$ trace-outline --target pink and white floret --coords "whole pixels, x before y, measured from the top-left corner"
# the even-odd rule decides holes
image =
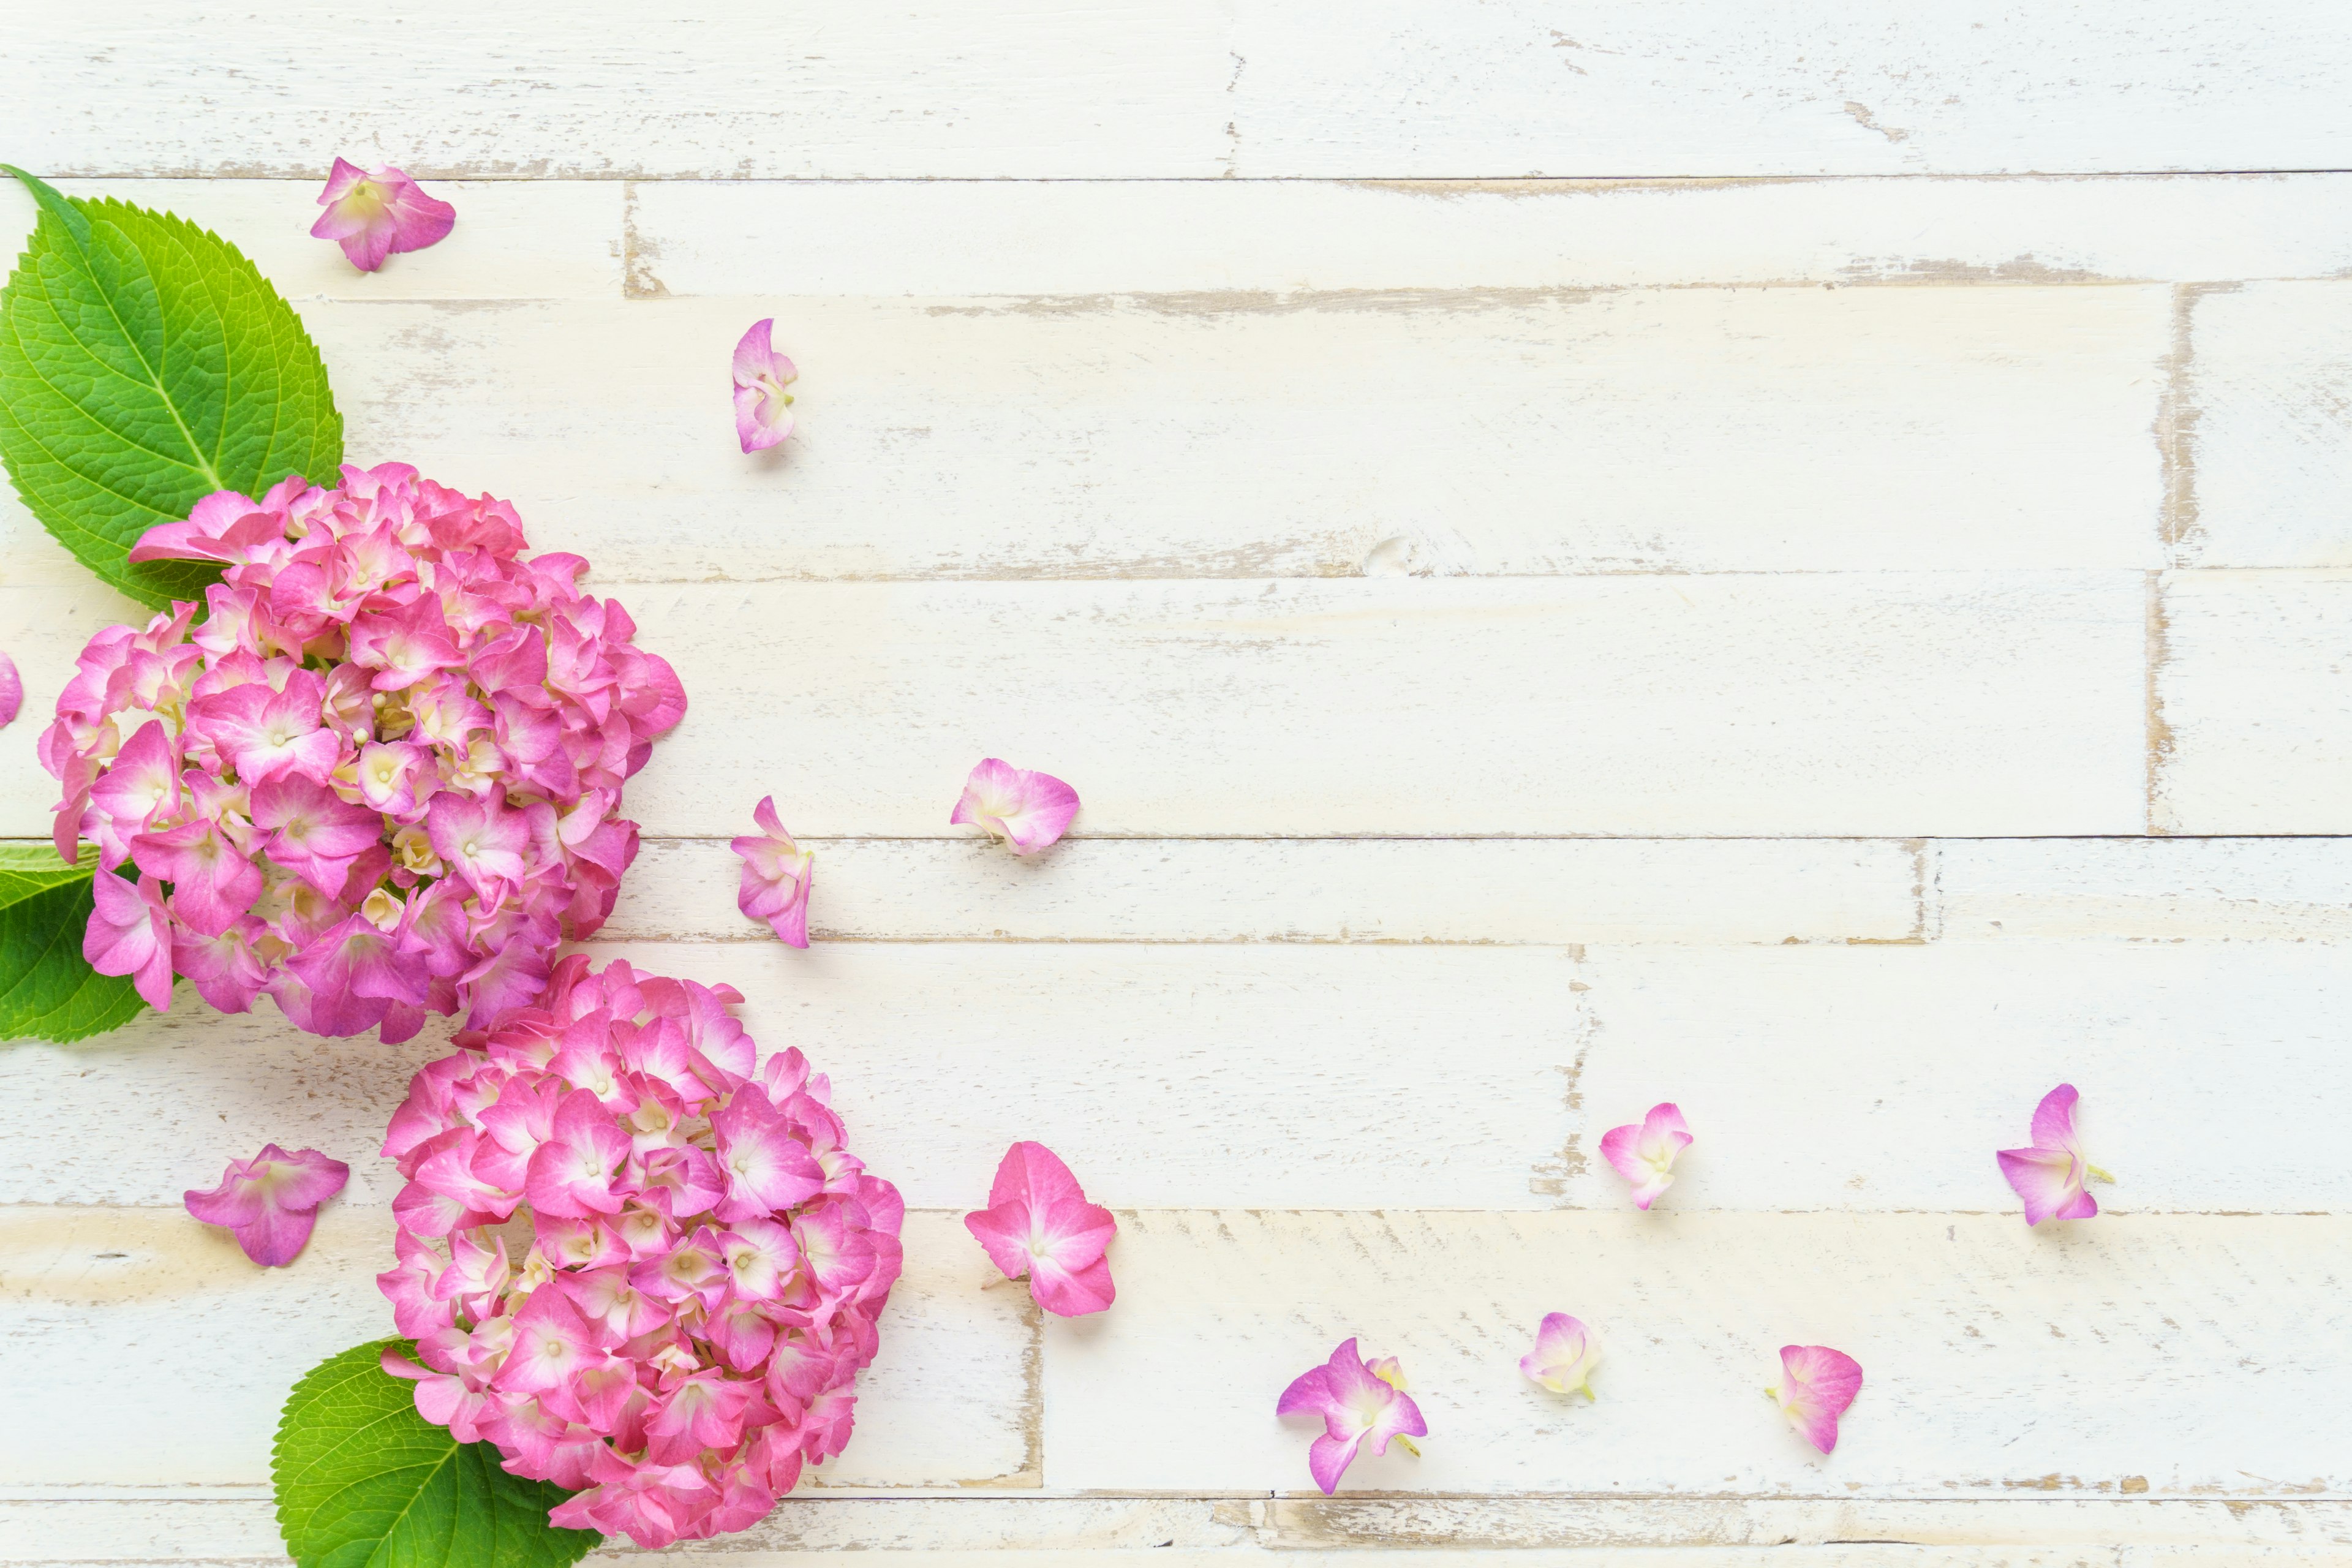
[[[103,868],[85,952],[101,973],[135,974],[151,1005],[166,1007],[175,971],[220,1010],[242,1013],[265,993],[299,1026],[319,1035],[408,1038],[431,1011],[484,1026],[540,992],[552,949],[600,927],[637,846],[637,828],[619,815],[623,786],[686,710],[682,688],[667,662],[635,647],[635,626],[618,604],[580,592],[578,556],[530,555],[513,508],[425,480],[404,464],[345,468],[333,489],[288,479],[258,500],[222,491],[142,537],[130,559],[220,563],[224,580],[139,628],[114,626],[90,639],[39,743],[40,761],[64,786],[54,826],[58,853],[72,859],[78,838],[96,842]],[[108,888],[128,861],[139,880]]]
[[[741,998],[731,989],[652,976],[616,961],[596,973],[576,953],[558,963],[546,998],[417,1073],[384,1144],[410,1183],[394,1202],[399,1266],[378,1279],[423,1366],[387,1349],[385,1370],[415,1380],[415,1408],[462,1442],[493,1442],[509,1472],[576,1490],[550,1515],[555,1524],[626,1535],[647,1549],[740,1530],[762,1519],[803,1469],[840,1452],[851,1431],[855,1378],[879,1347],[876,1323],[900,1270],[903,1200],[849,1153],[824,1079],[793,1048],[756,1065],[754,1043],[726,1008]],[[496,1226],[527,1216],[532,1238],[518,1258]]]

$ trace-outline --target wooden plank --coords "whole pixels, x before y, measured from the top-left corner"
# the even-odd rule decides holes
[[[773,792],[792,826],[814,834],[937,835],[971,761],[1000,753],[1069,778],[1087,800],[1077,828],[1089,835],[1917,834],[2133,831],[2141,815],[2144,603],[2138,576],[1937,574],[1468,581],[651,586],[626,594],[646,644],[673,660],[696,707],[631,787],[630,807],[654,834],[708,836],[740,831],[745,804]]]
[[[332,154],[427,174],[529,178],[757,174],[838,178],[1224,173],[1228,30],[1214,12],[1162,2],[1068,6],[1023,0],[980,13],[944,3],[856,16],[799,3],[718,17],[660,17],[607,4],[532,14],[435,4],[417,17],[432,40],[399,60],[399,93],[387,97],[380,36],[322,0],[294,0],[260,33],[227,14],[193,16],[152,0],[136,0],[17,39],[15,56],[43,91],[13,99],[0,135],[37,173],[320,178]],[[141,103],[138,116],[105,112],[106,101]]]
[[[2107,940],[2172,942],[2186,940],[2337,942],[2352,939],[2352,839],[2297,838],[1944,840],[1928,845],[1927,921],[1932,936],[1942,941]]]
[[[373,1276],[389,1260],[390,1211],[338,1201],[323,1209],[310,1247],[286,1270],[263,1270],[247,1262],[226,1232],[198,1225],[175,1208],[0,1207],[0,1385],[8,1388],[12,1420],[0,1426],[0,1472],[18,1485],[266,1483],[278,1411],[294,1379],[331,1353],[393,1331]],[[964,1232],[952,1215],[908,1215],[906,1272],[881,1322],[887,1351],[859,1384],[858,1436],[825,1470],[826,1485],[1034,1487],[1034,1307],[1007,1290],[984,1293],[949,1242]]]
[[[498,180],[432,182],[429,192],[457,207],[458,220],[447,237],[424,253],[394,258],[373,274],[356,269],[335,243],[310,236],[325,171],[310,180],[66,180],[58,187],[70,196],[106,199],[171,211],[237,246],[282,295],[300,307],[322,301],[611,299],[621,292],[625,190],[613,183]],[[11,267],[33,231],[37,210],[30,195],[12,181],[0,193],[0,255]]]
[[[430,6],[431,46],[402,56],[397,93],[387,93],[379,36],[349,13],[310,0],[275,12],[282,26],[258,36],[236,17],[130,0],[29,31],[12,50],[31,89],[13,97],[0,136],[32,168],[75,174],[311,175],[333,152],[437,174],[862,177],[1853,174],[2345,167],[2348,124],[2338,86],[2352,51],[2334,14],[2290,0],[2270,0],[2221,16],[2176,1],[2141,9],[2123,26],[2096,10],[2010,11],[1979,2],[1926,14],[1856,0],[1789,15],[1718,1],[1665,11],[1517,0],[1462,16],[1399,0],[1353,8],[1278,0],[1210,8],[1151,0],[1070,8],[1023,1],[980,15],[950,5],[851,16],[798,3],[716,20],[651,16],[604,0],[553,16]]]
[[[2158,831],[2189,834],[2333,834],[2352,831],[2352,693],[2342,678],[2345,647],[2352,634],[2352,571],[2172,572],[2164,577],[2151,695],[2162,731],[2151,773],[2151,824]]]
[[[2352,268],[2352,176],[2316,174],[2041,178],[1435,181],[637,182],[628,187],[629,289],[642,296],[950,298],[1424,289],[1568,289],[1738,284],[2211,282],[2248,279],[2329,277]]]
[[[2184,484],[2173,528],[2183,565],[2352,567],[2352,286],[2337,282],[2255,283],[2198,292],[2182,303],[2182,330],[2190,374],[2183,393]]]
[[[1119,1304],[1101,1318],[1045,1325],[1045,1483],[1054,1489],[1307,1489],[1307,1426],[1273,1416],[1281,1388],[1351,1334],[1370,1352],[1397,1354],[1431,1427],[1423,1456],[1359,1459],[1347,1482],[1360,1490],[1455,1493],[1780,1491],[1852,1496],[2000,1496],[2026,1488],[2063,1496],[2144,1482],[2150,1495],[2304,1492],[2333,1498],[2352,1487],[2336,1413],[2352,1391],[2352,1369],[2336,1351],[2352,1319],[2334,1278],[2352,1218],[2123,1216],[2035,1234],[2012,1215],[1701,1215],[1663,1210],[1601,1215],[1134,1213],[1112,1250]],[[1815,1455],[1761,1394],[1786,1342],[1832,1343],[1862,1362],[1866,1381],[1833,1457]],[[1570,1404],[1527,1384],[1515,1366],[1544,1310],[1571,1310],[1595,1325],[1605,1344],[1596,1405]]]
[[[1570,960],[1561,950],[1481,948],[826,945],[802,955],[770,945],[598,947],[659,973],[733,984],[745,993],[744,1023],[768,1050],[797,1041],[832,1079],[856,1151],[920,1207],[981,1207],[998,1159],[1015,1139],[1039,1137],[1064,1153],[1105,1203],[1170,1205],[1213,1194],[1222,1201],[1336,1206],[1418,1204],[1503,1207],[1548,1205],[1530,1171],[1552,1164],[1576,1124],[1561,1096],[1578,1017]],[[274,1012],[222,1019],[184,992],[172,1016],[145,1016],[98,1042],[68,1047],[20,1042],[0,1056],[0,1082],[18,1100],[75,1109],[22,1129],[0,1179],[0,1202],[176,1205],[185,1188],[216,1182],[222,1163],[268,1142],[320,1148],[353,1164],[351,1202],[390,1204],[400,1178],[373,1152],[412,1071],[446,1050],[441,1026],[398,1048],[309,1040]],[[1420,1156],[1403,1159],[1384,1137],[1399,1104],[1410,1102],[1438,1138]],[[977,1282],[986,1263],[967,1237],[943,1261]],[[120,1133],[93,1143],[85,1131],[94,1117]],[[1138,1123],[1142,1101],[1181,1108]],[[1456,1050],[1467,1020],[1478,1047],[1466,1060]]]
[[[2352,1173],[2344,1171],[2336,1128],[2352,1091],[2339,1021],[2352,998],[2352,952],[2335,944],[2032,941],[1844,948],[1587,948],[1576,973],[1589,1025],[1569,1073],[1576,1127],[1554,1167],[1559,1203],[1609,1211],[1627,1205],[1625,1182],[1598,1156],[1599,1135],[1671,1099],[1698,1136],[1663,1205],[1695,1209],[2020,1211],[1992,1153],[2024,1142],[2033,1104],[2060,1080],[2082,1090],[2078,1124],[2098,1163],[2119,1178],[2095,1194],[2110,1213],[2352,1211]]]
[[[691,697],[688,716],[629,787],[627,808],[653,836],[719,837],[741,831],[750,805],[772,793],[788,826],[814,836],[969,837],[945,821],[971,764],[992,753],[1057,773],[1085,797],[1077,831],[1099,836],[1923,835],[2137,832],[2143,817],[2145,597],[2139,574],[1845,574],[1496,580],[604,585],[638,620],[641,645],[669,658]],[[21,666],[32,712],[53,701],[84,638],[122,610],[110,590],[0,588],[0,640]],[[31,727],[0,756],[0,832],[44,836],[55,788],[29,756]]]
[[[2345,168],[2347,122],[2336,82],[2348,45],[2340,16],[2303,5],[2272,2],[2224,20],[2181,5],[2139,10],[2122,26],[2105,9],[2040,9],[2028,16],[1982,1],[1927,10],[1853,0],[1792,10],[1725,3],[1668,8],[1528,0],[1459,9],[1389,0],[1338,11],[1311,0],[1270,0],[1238,10],[1234,51],[1249,63],[1237,79],[1236,172],[1244,174],[1733,174]]]
[[[922,1208],[977,1207],[1006,1145],[1034,1136],[1063,1153],[1099,1201],[1119,1206],[1626,1208],[1625,1184],[1596,1154],[1601,1132],[1674,1099],[1699,1135],[1664,1205],[1676,1210],[2017,1211],[1991,1152],[2021,1142],[2032,1104],[2061,1079],[2082,1089],[2084,1136],[2121,1183],[2098,1195],[2117,1213],[2352,1210],[2352,1173],[2336,1155],[2335,1126],[2352,1084],[2337,1024],[2352,988],[2352,952],[2334,943],[1946,942],[1923,946],[1530,948],[1348,945],[859,944],[600,944],[592,953],[741,989],[745,1024],[767,1049],[798,1042],[832,1078],[857,1152]],[[272,1012],[222,1019],[184,990],[175,1009],[76,1047],[19,1042],[0,1058],[0,1093],[60,1112],[17,1130],[0,1203],[170,1205],[264,1142],[320,1148],[353,1164],[351,1203],[389,1204],[400,1183],[373,1151],[411,1071],[444,1050],[444,1026],[398,1048],[320,1042],[298,1035]],[[2299,1094],[2248,1093],[2247,1062]],[[953,1266],[982,1268],[979,1254],[956,1239]],[[1415,1140],[1397,1142],[1400,1108],[1408,1108]]]
[[[333,371],[355,461],[412,460],[445,481],[514,500],[538,545],[583,553],[604,582],[939,577],[1230,577],[1816,570],[2157,567],[2160,484],[2149,436],[2172,334],[2170,290],[2157,285],[1990,288],[1348,290],[1271,298],[1253,290],[1032,299],[754,297],[646,301],[311,303],[304,316]],[[798,434],[758,459],[740,453],[725,395],[726,358],[745,325],[765,316],[797,363]],[[65,584],[83,570],[12,512],[5,582]]]
[[[818,858],[810,928],[817,941],[1424,942],[1504,944],[1895,941],[1917,933],[1921,862],[1913,846],[1888,840],[1572,839],[1534,840],[1074,840],[1045,861],[1010,856],[983,838],[958,842],[859,839],[801,840]],[[603,934],[607,939],[772,942],[771,929],[740,914],[735,898],[741,863],[722,840],[657,839],[645,842]]]
[[[2256,1502],[2053,1498],[1948,1500],[1798,1499],[1394,1499],[850,1498],[802,1491],[751,1530],[696,1547],[696,1559],[789,1563],[850,1550],[887,1563],[964,1561],[1126,1562],[1265,1562],[1268,1552],[1313,1552],[1313,1562],[1384,1562],[1409,1549],[1415,1565],[1501,1550],[1517,1564],[1582,1563],[1596,1548],[1641,1549],[1643,1560],[1717,1564],[1838,1561],[1823,1554],[1861,1542],[1886,1551],[1908,1544],[1903,1563],[2020,1562],[2019,1551],[2063,1554],[2105,1547],[2127,1564],[2169,1550],[2246,1554],[2232,1561],[2283,1562],[2281,1551],[2308,1550],[2313,1563],[2347,1559],[2344,1504],[2284,1499]],[[280,1542],[268,1499],[176,1498],[124,1488],[131,1495],[0,1501],[0,1563],[275,1561]],[[617,1548],[591,1562],[644,1561]]]

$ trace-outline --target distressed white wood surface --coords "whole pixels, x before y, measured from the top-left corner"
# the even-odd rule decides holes
[[[1790,10],[1712,0],[1668,8],[1521,0],[1469,9],[1390,0],[1338,10],[1308,0],[1157,1],[850,9],[797,3],[687,18],[601,0],[561,11],[487,9],[444,0],[369,16],[311,0],[275,6],[268,30],[234,10],[125,0],[64,17],[16,13],[7,52],[35,90],[10,95],[0,138],[28,168],[70,174],[308,174],[337,153],[448,175],[955,177],[1862,174],[2345,168],[2352,125],[2339,88],[2352,53],[2340,12],[2305,0],[2266,0],[2221,12],[2168,0],[2129,9],[2072,3],[2023,10],[1980,1],[1927,9],[1861,0]]]
[[[0,1321],[11,1420],[0,1426],[0,1473],[11,1486],[68,1489],[128,1480],[140,1485],[265,1484],[278,1409],[292,1381],[335,1352],[394,1331],[373,1275],[387,1263],[394,1229],[389,1207],[340,1201],[325,1208],[298,1268],[263,1272],[252,1267],[225,1231],[193,1225],[181,1209],[83,1204],[59,1206],[17,1204],[0,1208]],[[860,1378],[856,1436],[822,1479],[826,1484],[877,1486],[1036,1485],[1031,1413],[1035,1308],[1009,1291],[982,1292],[947,1233],[964,1234],[952,1215],[908,1215],[907,1272],[882,1321],[895,1354]]]
[[[814,835],[964,836],[945,822],[973,760],[1001,753],[1083,782],[1082,832],[1115,836],[1945,834],[2132,832],[2144,817],[2146,594],[2140,574],[1863,574],[1227,582],[607,584],[690,693],[688,716],[629,787],[630,812],[651,835],[708,837],[743,831],[750,803],[772,793],[787,826]],[[88,634],[121,613],[119,597],[94,586],[0,589],[0,629],[35,694],[60,689]],[[41,835],[56,794],[26,746],[0,772],[5,832]]]
[[[397,458],[518,501],[540,547],[579,550],[687,679],[693,711],[629,796],[650,837],[597,953],[740,985],[753,1032],[829,1069],[860,1151],[909,1194],[909,1267],[844,1462],[718,1556],[750,1567],[856,1550],[887,1563],[1592,1563],[1633,1550],[1656,1568],[2352,1563],[2344,1449],[2347,951],[2349,784],[2351,174],[2137,174],[2352,166],[2351,31],[2333,8],[1756,6],[1118,5],[681,18],[611,10],[244,13],[131,3],[77,16],[4,16],[0,156],[216,226],[275,278],[327,352],[359,460]],[[400,1047],[321,1043],[182,999],[100,1042],[1,1051],[0,1237],[0,1563],[277,1562],[265,1453],[285,1384],[323,1353],[384,1329],[383,1117],[446,1028]],[[1051,1142],[1122,1217],[1113,1313],[1069,1325],[997,1288],[955,1220],[1016,1136]],[[1365,1461],[1336,1501],[1307,1492],[1305,1427],[1272,1420],[1278,1388],[1346,1332],[1401,1352],[1436,1431],[1423,1460]],[[354,1180],[295,1269],[262,1275],[177,1209],[178,1193],[268,1138],[352,1159]],[[0,500],[0,632],[40,713],[85,637],[126,609]],[[441,177],[461,216],[449,242],[362,277],[306,232],[335,153]],[[2059,1077],[2080,1085],[2106,1216],[2029,1233],[1990,1159]],[[1069,843],[1018,862],[944,822],[963,771],[986,752],[1062,772],[1087,802]],[[819,854],[812,952],[787,952],[735,911],[729,837],[770,792]],[[801,370],[798,434],[761,460],[734,450],[719,366],[745,323],[769,314]],[[1757,1394],[1796,1338],[1853,1350],[1868,1376],[1837,1456],[1814,1459]],[[1598,1134],[1671,1095],[1700,1136],[1656,1213],[1631,1212]],[[1608,1346],[1596,1406],[1550,1402],[1512,1368],[1544,1310],[1592,1319]],[[52,795],[25,721],[0,734],[0,835],[39,837]],[[0,249],[15,253],[31,207],[3,192]]]

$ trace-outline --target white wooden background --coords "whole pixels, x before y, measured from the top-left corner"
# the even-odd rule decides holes
[[[1239,1564],[1311,1549],[1320,1561],[1711,1565],[2337,1563],[2352,1561],[2352,21],[2334,0],[1599,5],[1595,0],[1020,0],[742,6],[698,20],[635,5],[8,5],[0,8],[0,158],[215,226],[292,298],[329,358],[358,460],[397,458],[518,502],[538,546],[579,551],[684,677],[693,709],[629,795],[649,838],[600,952],[741,987],[753,1031],[832,1071],[860,1151],[908,1194],[908,1268],[843,1460],[717,1557],[746,1567],[854,1548],[876,1563]],[[324,1044],[183,997],[173,1012],[85,1045],[0,1052],[0,1563],[277,1562],[266,1459],[284,1389],[323,1354],[382,1331],[392,1174],[372,1152],[408,1074],[445,1042]],[[1013,1138],[1046,1140],[1122,1217],[1113,1312],[1067,1324],[997,1289],[958,1222]],[[89,633],[128,614],[10,504],[0,510],[0,642],[24,667],[30,716],[0,738],[0,836],[47,834],[37,722]],[[1402,1356],[1433,1434],[1319,1498],[1276,1394],[1346,1333]],[[296,1268],[262,1274],[177,1203],[267,1139],[350,1158],[355,1175]],[[404,164],[458,207],[454,237],[368,278],[305,231],[333,155]],[[2062,1077],[2115,1187],[2098,1221],[2028,1232],[1992,1162]],[[1067,776],[1087,802],[1072,839],[1022,864],[945,826],[963,770],[989,752]],[[728,838],[766,792],[818,851],[814,949],[793,953],[736,914]],[[763,314],[802,368],[799,435],[761,460],[736,451],[723,377],[734,336]],[[1836,1455],[1812,1456],[1759,1394],[1789,1340],[1844,1347],[1868,1373]],[[1699,1138],[1658,1211],[1635,1214],[1595,1142],[1672,1097]],[[1545,1310],[1587,1317],[1605,1338],[1597,1406],[1542,1395],[1514,1367]],[[0,241],[13,257],[31,205],[0,192]]]

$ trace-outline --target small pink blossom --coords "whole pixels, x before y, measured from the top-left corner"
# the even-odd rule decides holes
[[[312,1233],[319,1206],[342,1190],[349,1177],[349,1165],[311,1149],[290,1154],[273,1142],[250,1160],[231,1160],[219,1184],[208,1191],[187,1190],[184,1202],[189,1213],[203,1223],[228,1227],[250,1259],[264,1267],[286,1267],[301,1251]]]
[[[1654,1106],[1641,1124],[1616,1127],[1604,1134],[1600,1146],[1605,1160],[1633,1185],[1633,1196],[1638,1206],[1645,1211],[1674,1182],[1673,1167],[1679,1153],[1694,1141],[1677,1107],[1670,1101]]]
[[[21,708],[23,698],[23,683],[16,663],[5,652],[0,652],[0,728],[5,728],[15,721]]]
[[[735,837],[730,847],[742,860],[739,894],[739,910],[751,918],[766,921],[781,941],[796,948],[807,948],[807,907],[813,881],[813,854],[801,850],[782,826],[771,796],[761,798],[753,814],[761,833]]]
[[[2085,1181],[2113,1182],[2113,1176],[2088,1163],[2073,1121],[2079,1094],[2072,1084],[2061,1083],[2042,1100],[2032,1118],[2030,1148],[1997,1151],[1997,1160],[2006,1179],[2021,1199],[2029,1226],[2051,1219],[2093,1218],[2099,1212],[2096,1201],[2086,1191]]]
[[[999,1165],[986,1209],[967,1214],[963,1223],[1009,1279],[1027,1275],[1033,1298],[1047,1311],[1073,1318],[1105,1310],[1116,1296],[1105,1253],[1118,1228],[1111,1212],[1088,1202],[1066,1164],[1041,1143],[1014,1142]]]
[[[100,868],[92,879],[94,908],[84,935],[83,956],[100,975],[131,975],[140,996],[158,1011],[167,1011],[171,1003],[173,974],[173,936],[156,879],[142,875],[136,883]]]
[[[784,389],[798,377],[793,361],[774,350],[772,340],[772,318],[761,320],[746,331],[734,351],[732,364],[733,393],[737,428],[742,451],[748,454],[772,447],[786,439],[793,430],[793,396]]]
[[[974,767],[950,820],[953,825],[980,824],[995,838],[1007,842],[1017,855],[1030,855],[1049,847],[1063,836],[1080,804],[1076,792],[1066,782],[1044,773],[1015,768],[998,759],[986,758]]]
[[[1553,1393],[1582,1392],[1589,1399],[1596,1398],[1588,1381],[1600,1358],[1597,1340],[1580,1321],[1565,1313],[1548,1313],[1540,1322],[1533,1352],[1520,1359],[1519,1367],[1526,1377]]]
[[[1823,1455],[1832,1452],[1839,1439],[1839,1419],[1852,1404],[1863,1382],[1862,1368],[1853,1358],[1829,1347],[1788,1345],[1780,1350],[1785,1376],[1783,1384],[1767,1390],[1800,1433]]]
[[[1382,1455],[1392,1438],[1418,1458],[1419,1451],[1410,1438],[1427,1435],[1427,1426],[1415,1403],[1405,1392],[1402,1375],[1395,1357],[1366,1362],[1360,1356],[1357,1339],[1351,1338],[1336,1348],[1328,1362],[1300,1375],[1286,1389],[1277,1403],[1276,1415],[1307,1414],[1321,1417],[1327,1429],[1309,1447],[1309,1469],[1314,1481],[1326,1495],[1332,1494],[1360,1447],[1368,1445],[1374,1457]]]
[[[353,265],[362,271],[374,272],[391,254],[422,249],[445,238],[454,226],[455,207],[428,195],[399,168],[389,165],[368,173],[338,156],[318,204],[327,209],[310,230],[313,237],[337,241]]]

